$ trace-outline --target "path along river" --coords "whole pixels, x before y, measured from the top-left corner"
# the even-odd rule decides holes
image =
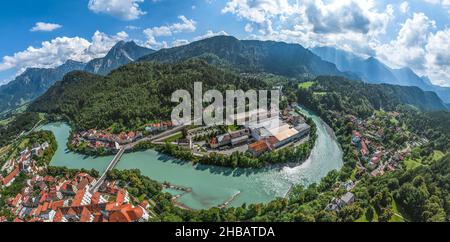
[[[342,152],[333,134],[319,117],[299,107],[300,112],[313,119],[317,127],[318,139],[309,159],[300,165],[260,169],[233,169],[199,165],[195,166],[190,163],[174,159],[151,150],[140,152],[125,154],[117,165],[116,169],[139,169],[145,175],[160,182],[168,182],[172,184],[192,188],[193,192],[181,197],[178,201],[194,209],[202,209],[220,205],[231,198],[234,194],[240,193],[230,205],[239,206],[245,203],[250,204],[270,201],[277,197],[283,197],[294,183],[307,185],[318,181],[330,171],[341,168],[343,164]],[[94,169],[103,172],[113,157],[89,157],[69,152],[66,145],[71,128],[65,123],[50,123],[39,129],[52,131],[55,135],[58,143],[58,149],[50,164],[54,166],[64,166],[75,169]],[[169,191],[175,194],[177,192]]]

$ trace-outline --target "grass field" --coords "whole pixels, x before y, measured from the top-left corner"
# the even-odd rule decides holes
[[[409,170],[415,169],[416,168],[420,166],[422,166],[422,164],[418,161],[414,160],[410,158],[408,158],[404,160],[404,164],[406,165],[406,169]]]
[[[354,221],[357,222],[377,222],[378,220],[378,216],[376,212],[374,214],[373,219],[374,220],[370,221],[366,218],[365,211],[364,214],[358,219]]]
[[[328,93],[324,92],[314,92],[313,95],[320,96],[324,96]]]
[[[174,135],[163,141],[168,142],[175,142],[182,138],[183,138],[183,134],[180,132],[179,132]]]
[[[314,85],[316,83],[312,82],[305,82],[301,83],[298,85],[299,89],[308,89]]]
[[[443,158],[445,155],[442,151],[436,150],[435,150],[433,154],[433,161],[437,161]]]
[[[11,118],[5,118],[7,119],[0,120],[0,126],[6,125],[10,123],[13,119],[14,118],[9,117]]]
[[[232,132],[237,131],[243,128],[239,127],[241,126],[235,125],[230,125],[226,127],[228,128],[228,130]]]
[[[392,117],[390,120],[391,124],[396,125],[400,124],[399,123],[399,122],[396,118]]]
[[[390,222],[405,222],[405,218],[404,220],[402,213],[399,210],[397,203],[396,203],[394,199],[391,206],[392,211],[394,214],[389,221]],[[358,219],[354,221],[357,222],[369,222],[367,218],[366,217],[365,213]],[[377,222],[378,220],[379,215],[375,211],[372,222]]]
[[[401,215],[400,211],[399,211],[397,203],[394,200],[392,203],[392,207],[394,214],[390,220],[389,222],[405,222],[404,218]]]

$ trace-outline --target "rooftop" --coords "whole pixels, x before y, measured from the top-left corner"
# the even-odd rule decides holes
[[[264,140],[259,140],[261,141],[258,141],[249,145],[248,148],[253,151],[257,152],[261,152],[269,149],[268,145],[267,144]]]

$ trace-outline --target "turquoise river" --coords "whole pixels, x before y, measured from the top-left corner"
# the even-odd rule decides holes
[[[140,152],[125,154],[117,165],[116,169],[139,169],[145,175],[160,182],[168,182],[172,184],[192,188],[193,192],[181,197],[178,201],[194,209],[208,208],[222,204],[238,193],[240,193],[230,205],[239,206],[245,203],[250,204],[270,201],[277,197],[284,197],[293,184],[300,184],[307,185],[318,181],[330,171],[339,169],[343,166],[342,151],[333,134],[324,122],[317,116],[299,107],[299,111],[313,119],[317,126],[318,139],[309,159],[302,164],[261,169],[237,169],[221,168],[213,166],[196,165],[171,158],[151,150]],[[55,134],[59,146],[51,162],[52,166],[64,166],[75,169],[94,169],[103,172],[113,157],[88,157],[70,152],[66,145],[71,128],[65,123],[52,123],[41,127],[42,130],[49,130]]]

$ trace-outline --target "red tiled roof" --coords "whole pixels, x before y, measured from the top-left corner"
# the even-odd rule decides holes
[[[45,176],[44,181],[49,182],[53,182],[54,180],[55,179],[51,176]]]
[[[94,193],[91,199],[91,204],[98,204],[100,200],[101,194],[99,192],[95,192],[97,193]]]
[[[60,209],[58,209],[53,219],[53,222],[61,222],[63,217],[63,215]]]
[[[9,174],[3,179],[3,185],[6,185],[11,182],[16,175],[19,174],[20,170],[19,167],[15,166],[17,167]]]
[[[19,193],[19,195],[18,193],[12,202],[12,206],[15,207],[17,206],[19,202],[22,198],[22,194]]]
[[[37,215],[35,216],[39,216],[42,210],[42,205],[39,205],[37,209],[36,210],[35,214]]]
[[[85,207],[84,206],[81,214],[80,222],[90,222],[90,220],[91,212]]]
[[[73,208],[69,208],[69,210],[67,212],[68,215],[77,215],[77,213]]]
[[[82,190],[78,190],[78,191],[75,196],[72,202],[72,205],[70,206],[80,206],[83,198],[85,194],[86,191],[83,188]]]
[[[126,204],[121,206],[116,210],[112,212],[111,213],[109,217],[109,222],[131,222],[136,221],[142,217],[143,216],[143,212],[142,208],[138,207],[133,208],[130,204]]]
[[[367,146],[364,139],[363,141],[362,139],[361,144],[361,152],[363,156],[367,155],[368,154],[368,150]]]
[[[42,207],[41,212],[45,212],[49,207],[49,203],[47,202],[45,202]]]
[[[112,202],[110,203],[108,203],[105,208],[106,211],[111,211],[116,210],[118,206],[117,205],[116,203]]]
[[[18,218],[16,218],[12,221],[15,222],[22,222],[24,221]]]
[[[256,152],[262,152],[268,150],[268,148],[269,148],[264,140],[259,140],[261,141],[258,141],[249,145],[248,148],[253,151]]]
[[[102,214],[100,213],[96,213],[94,214],[94,218],[93,222],[96,222],[94,223],[98,222],[102,222],[103,220]]]
[[[218,143],[217,140],[217,138],[215,137],[210,140],[210,144],[212,144],[213,145]]]
[[[83,189],[90,183],[88,179],[86,178],[82,178],[81,180],[77,185],[77,190],[81,190]]]
[[[149,202],[146,200],[145,200],[141,202],[140,205],[141,207],[146,208],[149,206]]]
[[[59,200],[61,201],[54,201],[52,204],[51,209],[56,211],[57,210],[61,207],[63,207],[65,202],[64,200]]]
[[[116,202],[119,206],[123,204],[125,199],[126,191],[125,189],[120,189],[117,194],[116,201]]]

